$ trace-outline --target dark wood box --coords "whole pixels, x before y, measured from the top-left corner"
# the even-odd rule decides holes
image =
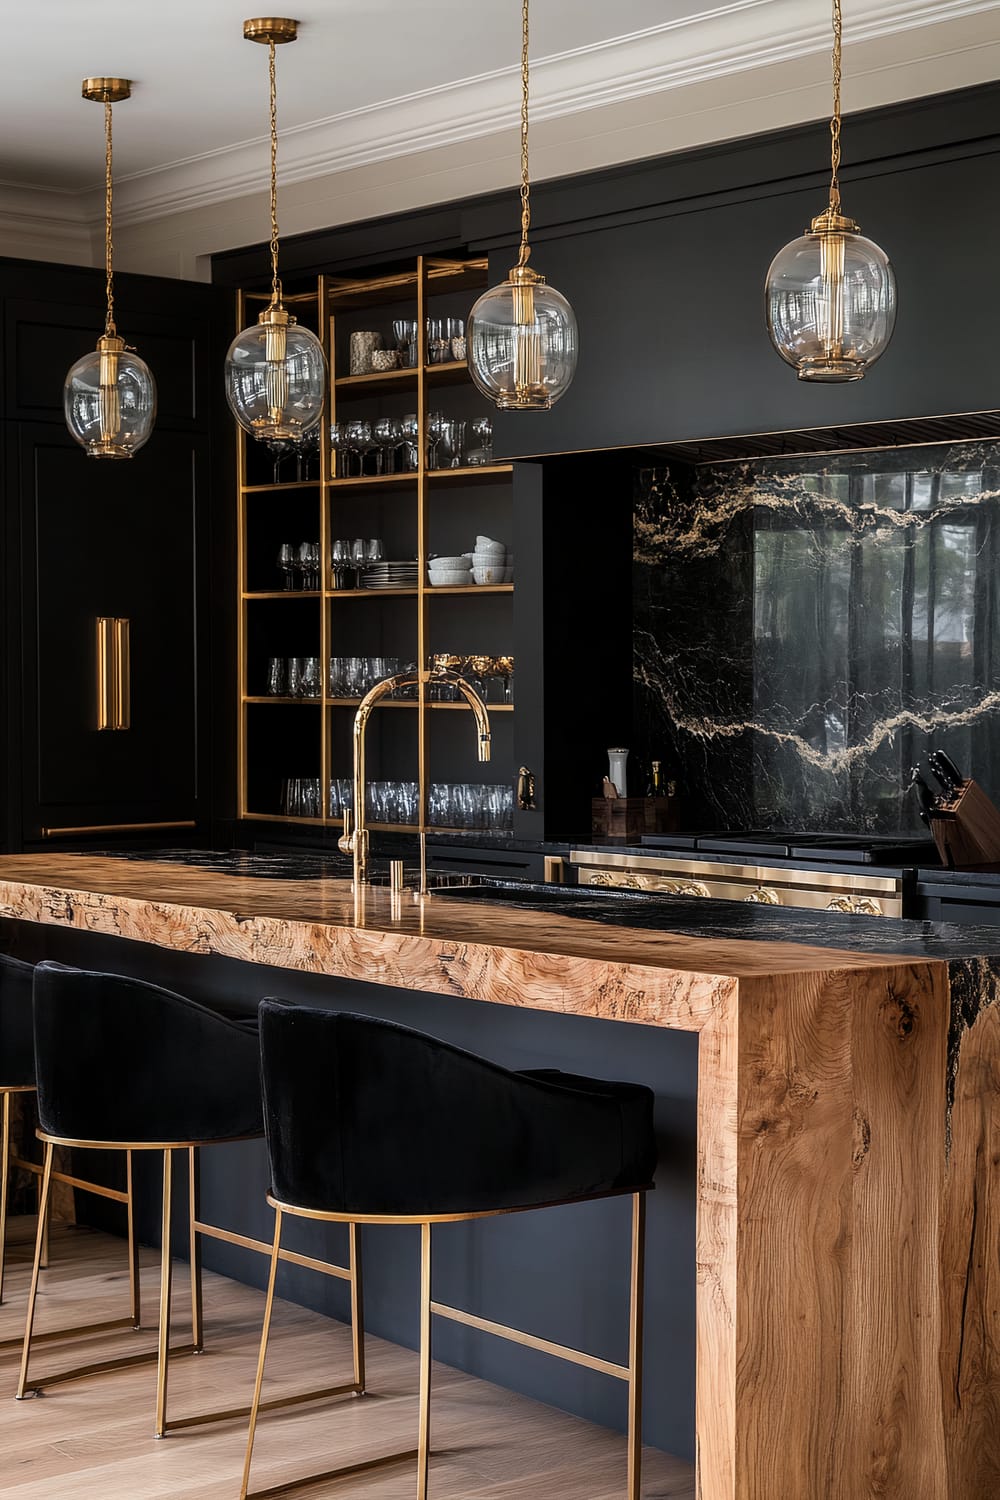
[[[596,839],[611,838],[625,840],[638,840],[645,834],[665,834],[673,831],[677,828],[676,799],[668,797],[653,798],[633,797],[610,799],[601,797],[592,799],[592,836]]]

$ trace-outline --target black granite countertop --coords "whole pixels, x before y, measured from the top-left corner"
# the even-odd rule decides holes
[[[447,891],[448,900],[506,905],[625,928],[669,931],[694,937],[799,943],[850,951],[942,960],[1000,956],[1000,929],[988,926],[962,925],[825,912],[687,897],[662,896],[650,893],[505,882],[486,877],[481,884]]]

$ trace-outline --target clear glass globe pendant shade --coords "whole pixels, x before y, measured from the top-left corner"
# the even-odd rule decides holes
[[[799,379],[824,382],[842,382],[860,379],[888,347],[895,323],[897,299],[895,277],[887,256],[876,244],[859,234],[857,224],[830,211],[814,219],[809,233],[785,246],[775,257],[767,274],[765,292],[768,331],[778,354],[798,371]]]
[[[129,458],[144,445],[152,432],[156,413],[156,385],[149,366],[115,334],[104,334],[98,342],[97,348],[80,359],[69,371],[64,386],[64,410],[67,427],[74,438],[94,457]]]
[[[469,370],[476,387],[502,410],[547,410],[566,393],[574,377],[578,358],[578,335],[575,315],[567,299],[524,264],[513,268],[507,280],[484,293],[475,304],[467,321]]]
[[[229,348],[225,370],[227,400],[238,422],[249,435],[264,441],[278,439],[296,440],[317,424],[322,416],[326,378],[326,358],[320,341],[310,330],[299,325],[280,303],[274,303],[261,313],[258,323],[242,331]]]

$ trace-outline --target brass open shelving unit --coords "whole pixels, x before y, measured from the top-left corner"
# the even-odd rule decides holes
[[[462,260],[421,256],[411,269],[354,281],[320,276],[317,290],[284,298],[298,317],[313,324],[322,339],[329,363],[330,379],[323,419],[319,479],[276,483],[249,482],[248,439],[240,432],[238,447],[238,817],[243,820],[323,827],[340,823],[329,815],[328,790],[331,778],[350,774],[350,764],[335,764],[333,715],[355,709],[359,700],[328,696],[328,663],[337,652],[340,611],[361,600],[374,612],[391,600],[396,608],[412,599],[415,616],[415,661],[424,666],[430,652],[432,600],[440,596],[513,596],[514,583],[436,589],[426,581],[432,506],[437,493],[457,487],[512,486],[512,464],[432,470],[426,464],[429,410],[438,390],[472,385],[466,361],[427,363],[427,321],[437,296],[469,293],[464,314],[487,283],[487,259]],[[338,530],[338,504],[393,493],[415,508],[418,583],[414,588],[334,590],[331,585],[331,547]],[[316,819],[282,814],[275,800],[254,793],[254,748],[249,715],[266,710],[269,715],[299,709],[291,722],[299,726],[308,721],[300,711],[317,710],[318,763],[323,811]],[[249,587],[250,530],[257,510],[270,496],[284,503],[316,491],[322,572],[318,591]],[[418,468],[405,474],[334,478],[329,425],[354,409],[367,416],[363,403],[377,397],[411,395],[418,420]],[[309,698],[267,696],[251,691],[252,610],[307,606],[311,600],[319,610],[317,653],[320,659],[324,696]],[[407,302],[420,330],[417,366],[355,377],[338,371],[344,340],[338,338],[337,321],[367,309],[378,310],[391,317],[393,306]],[[431,723],[444,711],[462,710],[464,704],[430,701],[422,684],[415,699],[383,699],[377,710],[409,710],[416,715],[417,768],[420,819],[414,824],[369,823],[369,827],[413,832],[428,829],[428,796],[431,779]],[[241,292],[238,297],[238,327],[244,327],[267,294]],[[490,704],[490,714],[510,715],[513,704]],[[469,770],[473,775],[474,762],[470,729]]]

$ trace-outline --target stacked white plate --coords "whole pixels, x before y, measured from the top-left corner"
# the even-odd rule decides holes
[[[419,573],[418,564],[415,560],[384,560],[367,566],[364,571],[363,579],[364,587],[372,589],[392,589],[417,586]]]

